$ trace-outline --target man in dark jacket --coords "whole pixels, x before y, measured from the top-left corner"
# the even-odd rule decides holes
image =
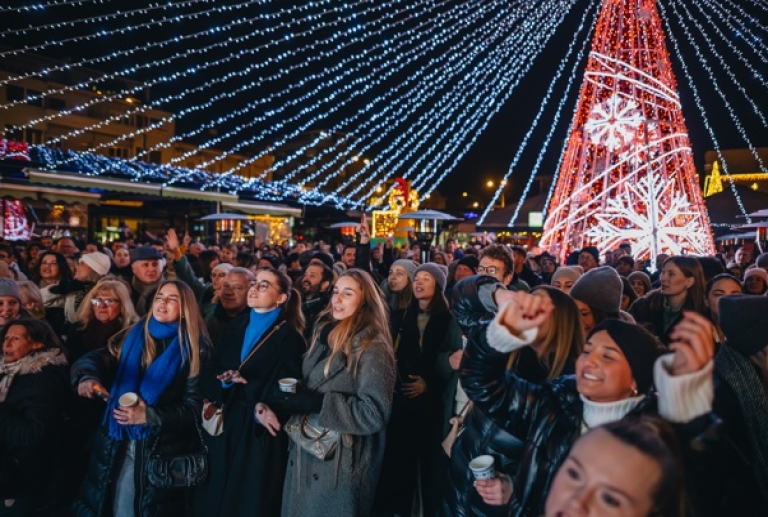
[[[255,276],[250,270],[240,267],[234,267],[227,274],[222,283],[220,299],[215,305],[213,311],[206,315],[204,319],[210,338],[213,343],[217,342],[224,326],[231,321],[248,310],[247,299],[251,281],[257,280]]]
[[[330,299],[331,287],[333,284],[333,271],[326,265],[318,262],[313,261],[306,268],[302,277],[301,277],[299,286],[302,294],[302,311],[305,317],[306,323],[304,334],[305,339],[310,340],[312,335],[317,318],[321,311],[327,306]]]
[[[163,262],[164,258],[160,252],[153,246],[142,246],[132,250],[130,254],[131,264],[131,269],[134,275],[131,285],[131,297],[138,315],[143,317],[150,310],[155,293],[159,285],[163,280]]]

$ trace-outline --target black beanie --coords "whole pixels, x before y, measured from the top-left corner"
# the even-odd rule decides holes
[[[475,256],[469,255],[464,257],[458,261],[458,265],[463,265],[469,267],[476,275],[479,264],[478,260]]]
[[[647,393],[653,382],[653,370],[656,359],[663,354],[664,350],[663,346],[657,338],[639,325],[611,318],[605,320],[593,328],[587,337],[587,341],[592,335],[605,330],[622,351],[630,366],[639,394]]]
[[[768,300],[767,296],[747,295],[733,295],[720,298],[719,303],[719,318],[720,326],[726,338],[726,344],[733,348],[746,357],[753,355],[768,345]]]

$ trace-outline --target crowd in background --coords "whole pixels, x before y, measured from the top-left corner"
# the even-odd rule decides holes
[[[657,256],[654,264],[633,258],[631,242],[608,251],[589,246],[570,253],[564,263],[545,251],[497,243],[447,243],[427,250],[386,241],[373,245],[365,217],[354,243],[204,243],[169,229],[156,237],[85,243],[66,237],[0,245],[0,516],[156,517],[169,516],[573,516],[765,516],[768,512],[768,254],[743,246],[729,256]],[[205,470],[183,465],[170,487],[163,457],[203,458]],[[475,460],[487,457],[493,466],[481,473]]]

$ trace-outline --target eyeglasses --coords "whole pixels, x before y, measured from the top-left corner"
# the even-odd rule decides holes
[[[478,266],[477,271],[481,274],[487,274],[492,276],[496,274],[499,269],[500,268],[498,268],[494,266]]]
[[[99,306],[108,308],[114,305],[121,300],[109,298],[91,298],[91,304],[95,307],[99,307]]]
[[[266,292],[270,287],[273,288],[280,293],[280,290],[269,282],[265,280],[263,281],[251,281],[249,284],[250,288],[256,288],[260,292]]]

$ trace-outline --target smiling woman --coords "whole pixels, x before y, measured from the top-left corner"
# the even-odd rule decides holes
[[[469,339],[460,371],[462,383],[469,397],[498,425],[525,443],[524,462],[518,471],[511,501],[512,515],[541,515],[544,509],[544,500],[557,468],[566,457],[576,439],[586,430],[638,414],[657,414],[676,424],[696,422],[704,430],[711,409],[713,340],[711,322],[697,314],[687,312],[672,333],[674,355],[659,356],[663,350],[657,339],[640,326],[613,319],[607,319],[593,328],[576,363],[576,376],[558,378],[538,385],[527,382],[515,375],[504,375],[509,353],[535,342],[539,328],[552,312],[552,301],[523,293],[495,292],[499,312],[491,324],[480,324],[485,312],[477,309],[482,303],[467,303],[457,306],[457,317]]]

